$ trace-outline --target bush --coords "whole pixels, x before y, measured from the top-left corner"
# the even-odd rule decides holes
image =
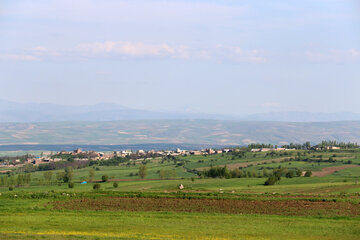
[[[74,183],[73,182],[69,182],[68,185],[69,188],[74,188]]]
[[[116,182],[114,182],[113,185],[114,188],[117,188],[118,187],[118,183]]]
[[[275,176],[271,176],[265,181],[264,185],[272,185],[276,184],[277,180],[278,182],[279,180],[280,179]]]
[[[294,171],[290,171],[286,173],[286,178],[293,178],[295,174],[294,175]]]
[[[98,183],[97,183],[93,185],[93,189],[95,190],[99,190],[101,187],[102,186]]]
[[[313,174],[312,173],[311,171],[306,171],[305,175],[303,176],[308,177],[309,177]]]
[[[13,186],[9,186],[9,191],[13,191],[14,187],[13,189]]]
[[[103,175],[102,178],[102,182],[107,182],[108,180],[108,175]]]

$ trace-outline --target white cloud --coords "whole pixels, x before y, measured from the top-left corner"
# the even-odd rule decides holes
[[[183,46],[171,46],[167,44],[147,44],[140,42],[125,42],[107,41],[105,42],[88,43],[80,44],[74,48],[78,51],[88,56],[91,55],[104,55],[108,54],[113,56],[114,55],[119,55],[131,57],[163,57],[184,58],[188,57],[187,47]]]
[[[26,60],[61,59],[65,60],[70,59],[77,59],[81,58],[92,59],[140,59],[142,60],[158,58],[167,59],[176,59],[202,61],[230,62],[237,63],[249,63],[258,64],[267,62],[267,58],[261,55],[258,50],[245,50],[239,47],[233,46],[218,45],[211,47],[189,47],[185,45],[173,45],[165,43],[154,44],[150,44],[142,42],[118,41],[103,41],[105,42],[82,43],[70,48],[56,49],[40,46],[21,51],[19,50],[16,52],[22,54],[2,55],[1,59]]]
[[[4,60],[19,61],[35,61],[40,60],[39,58],[31,55],[14,54],[0,54],[0,60]]]
[[[264,56],[261,56],[258,50],[245,50],[239,47],[219,45],[214,47],[202,48],[190,48],[184,45],[173,46],[165,43],[161,44],[146,44],[142,42],[127,42],[105,41],[106,42],[87,43],[81,44],[75,47],[75,50],[79,52],[80,55],[97,57],[106,56],[112,57],[123,56],[136,58],[137,57],[167,57],[181,59],[210,60],[221,61],[226,61],[242,63],[264,63],[268,61]]]

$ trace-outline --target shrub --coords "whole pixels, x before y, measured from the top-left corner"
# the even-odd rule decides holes
[[[13,191],[14,187],[13,189],[13,186],[9,186],[9,191]]]
[[[286,178],[293,178],[294,176],[294,171],[290,171],[286,173]]]
[[[102,186],[98,183],[97,183],[93,185],[93,189],[95,190],[99,190],[101,187]]]
[[[138,173],[141,179],[144,179],[146,177],[147,173],[147,169],[146,165],[143,165],[139,167],[139,172]]]
[[[108,180],[108,175],[103,175],[102,178],[102,182],[107,182]]]
[[[304,176],[306,177],[310,177],[312,174],[313,173],[309,170],[308,172],[307,170]]]
[[[276,184],[277,180],[278,182],[279,180],[280,179],[275,176],[271,176],[265,181],[264,185],[272,185]]]
[[[73,182],[69,182],[68,185],[69,188],[74,188],[74,183]]]
[[[118,187],[118,183],[116,182],[114,182],[113,185],[114,188],[117,188]]]

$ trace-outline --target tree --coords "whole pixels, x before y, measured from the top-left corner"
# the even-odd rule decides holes
[[[144,179],[146,177],[147,173],[147,169],[146,165],[141,165],[139,168],[139,177],[140,175],[141,179]]]
[[[69,188],[74,188],[74,183],[73,182],[69,182],[68,185]]]
[[[286,174],[286,178],[293,178],[295,174],[294,175],[294,171],[288,171]]]
[[[159,172],[159,175],[160,179],[164,179],[165,177],[165,170],[161,169]]]
[[[44,179],[46,183],[50,184],[52,180],[53,172],[49,171],[45,171],[43,174]]]
[[[102,182],[107,182],[109,178],[108,175],[103,175],[102,178]]]
[[[272,185],[276,184],[277,180],[278,181],[280,180],[275,176],[271,176],[265,181],[264,185]]]
[[[90,182],[94,180],[95,171],[94,168],[91,168],[89,171],[89,180]]]
[[[114,182],[113,185],[114,188],[117,188],[118,187],[118,183],[116,182]]]
[[[73,168],[71,167],[66,167],[65,170],[64,178],[64,182],[71,182],[72,179],[74,174],[73,173]]]
[[[63,172],[57,172],[56,175],[56,180],[59,182],[64,181],[65,173]]]
[[[309,170],[307,171],[306,172],[304,176],[306,177],[310,177],[312,174],[313,173]]]
[[[25,176],[25,182],[26,184],[30,184],[31,178],[31,173],[26,173]]]
[[[18,174],[17,177],[16,181],[16,185],[19,186],[23,185],[24,181],[24,175],[22,174]]]

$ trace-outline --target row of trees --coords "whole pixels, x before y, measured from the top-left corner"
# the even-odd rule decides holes
[[[286,168],[281,167],[273,169],[272,172],[267,170],[268,169],[263,169],[262,173],[258,173],[258,172],[254,170],[248,171],[244,171],[240,169],[236,169],[230,170],[225,166],[223,167],[212,167],[209,169],[199,173],[202,176],[210,178],[240,178],[265,177],[269,177],[269,179],[274,180],[274,176],[278,179],[274,183],[279,180],[280,180],[281,177],[291,178],[295,177],[299,177],[302,175],[302,171],[300,169],[290,170]],[[311,171],[307,171],[305,174],[306,178],[307,177],[311,176]]]
[[[322,148],[333,147],[339,147],[343,149],[350,149],[359,148],[360,146],[359,147],[358,143],[353,143],[349,142],[347,143],[343,142],[331,141],[322,141],[321,143],[315,146],[316,147]]]
[[[260,177],[262,176],[255,171],[256,170],[249,171],[245,171],[238,169],[228,170],[227,166],[221,167],[215,167],[211,166],[210,169],[199,172],[199,175],[202,176],[210,178],[244,178],[248,177],[249,178],[256,177]],[[264,169],[263,174],[268,175],[268,173],[266,169]]]
[[[9,175],[4,175],[0,177],[0,186],[14,186],[14,185],[18,186],[29,185],[31,181],[31,174],[29,173],[24,173],[26,174],[21,174],[13,175],[7,176]]]

